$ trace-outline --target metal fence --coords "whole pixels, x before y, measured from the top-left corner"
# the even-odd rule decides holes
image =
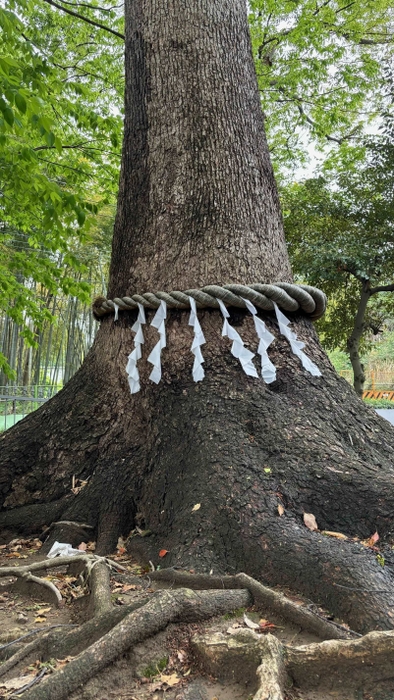
[[[6,430],[47,401],[60,390],[61,387],[44,385],[24,386],[14,386],[0,386],[0,431]]]

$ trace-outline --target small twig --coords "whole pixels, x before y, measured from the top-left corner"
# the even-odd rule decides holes
[[[394,591],[384,590],[365,589],[363,588],[355,588],[344,585],[339,584],[334,582],[333,585],[337,586],[338,587],[352,591],[358,592],[373,593],[392,595]]]
[[[145,582],[142,583],[143,589],[144,590],[148,589],[151,585],[152,582],[150,577],[147,575],[146,577],[148,580],[146,584],[145,583]]]
[[[41,578],[33,575],[29,572],[20,577],[29,582],[35,583],[44,587],[50,590],[54,594],[59,605],[62,603],[63,599],[61,594],[57,587],[50,581]]]
[[[343,631],[350,634],[355,637],[362,637],[363,635],[352,630],[341,624],[337,623],[331,619],[329,621],[330,624]],[[316,609],[316,605],[312,603],[312,604],[307,606],[310,611],[315,615],[321,619],[327,621],[327,617],[322,614]]]
[[[14,697],[18,696],[39,682],[47,672],[47,668],[43,668],[40,672],[34,679],[24,686],[18,690],[9,697]]]
[[[124,567],[118,563],[106,557],[104,557],[105,561],[113,568],[117,569],[126,573],[128,573],[128,571],[126,567]]]

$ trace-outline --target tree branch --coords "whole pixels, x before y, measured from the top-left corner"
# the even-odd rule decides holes
[[[388,292],[394,291],[394,283],[391,284],[378,286],[370,289],[369,291],[371,296],[372,295],[381,292],[387,291]]]
[[[116,5],[112,7],[108,8],[106,8],[98,6],[97,7],[93,5],[84,3],[79,3],[77,2],[75,3],[68,0],[59,0],[64,4],[69,5],[73,7],[83,7],[94,10],[98,10],[104,12],[110,12],[114,9],[121,7],[120,5]]]
[[[94,21],[80,14],[66,8],[59,4],[53,0],[43,0],[48,4],[72,16],[82,20],[91,25],[104,30],[124,40],[125,36],[119,32],[108,27],[96,21]]]

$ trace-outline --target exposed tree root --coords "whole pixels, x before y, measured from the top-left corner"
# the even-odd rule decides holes
[[[109,632],[75,658],[64,668],[41,683],[39,687],[25,693],[25,700],[67,700],[71,693],[131,647],[165,628],[172,621],[199,621],[241,607],[249,606],[252,601],[249,591],[243,590],[205,592],[195,593],[188,589],[180,589],[176,591],[160,591],[143,607],[129,615]]]
[[[92,587],[97,590],[97,595],[93,595],[92,598],[102,611],[110,609],[109,574],[109,569],[114,568],[119,570],[126,571],[122,566],[111,560],[91,555],[86,555],[82,554],[77,556],[59,557],[45,560],[24,566],[16,567],[0,567],[0,577],[14,577],[19,578],[28,584],[33,583],[42,586],[50,591],[58,605],[62,603],[62,597],[60,592],[53,583],[47,580],[36,576],[31,573],[34,571],[40,571],[54,568],[67,567],[76,564],[86,569],[88,579],[92,573]]]
[[[159,632],[171,622],[196,622],[253,604],[265,611],[270,611],[310,632],[318,635],[326,641],[298,647],[284,646],[275,636],[258,634],[248,629],[242,629],[233,634],[210,634],[196,636],[192,641],[195,656],[206,671],[213,675],[242,682],[249,678],[255,700],[284,700],[288,684],[303,688],[315,688],[327,682],[344,687],[365,677],[368,681],[393,679],[394,632],[372,632],[360,638],[344,639],[356,634],[332,623],[306,608],[244,574],[223,577],[191,574],[171,569],[151,573],[150,579],[182,588],[153,592],[145,591],[138,594],[139,599],[129,606],[111,607],[109,569],[108,560],[88,555],[47,560],[25,567],[5,567],[0,574],[15,575],[16,570],[38,571],[69,565],[83,567],[91,598],[89,613],[93,617],[83,624],[64,633],[54,628],[20,648],[0,667],[0,677],[28,658],[63,658],[71,654],[75,656],[67,665],[49,676],[41,675],[22,695],[27,700],[67,700],[72,693],[132,647]]]
[[[253,597],[254,603],[261,609],[267,609],[285,619],[299,626],[306,631],[312,632],[322,639],[347,639],[351,636],[361,636],[356,633],[344,627],[335,624],[305,607],[295,603],[288,597],[263,585],[249,576],[243,573],[233,576],[212,576],[201,574],[196,575],[170,569],[150,573],[151,580],[166,582],[176,585],[197,589],[243,588],[248,589]]]
[[[318,685],[328,676],[333,683],[340,678],[365,677],[371,679],[383,680],[389,678],[394,678],[393,660],[394,656],[394,632],[390,631],[383,632],[371,632],[359,639],[338,642],[337,640],[326,641],[321,643],[287,649],[287,668],[290,675],[297,683],[306,687],[314,687]]]
[[[192,641],[194,650],[198,659],[207,672],[220,678],[241,681],[245,676],[245,668],[251,678],[256,674],[257,691],[253,700],[284,700],[285,688],[295,684],[302,689],[348,687],[362,687],[365,680],[371,683],[394,679],[394,671],[392,663],[394,647],[394,632],[372,632],[357,640],[333,640],[293,648],[281,644],[276,638],[269,634],[263,637],[250,630],[242,630],[231,636],[221,634],[196,636]]]

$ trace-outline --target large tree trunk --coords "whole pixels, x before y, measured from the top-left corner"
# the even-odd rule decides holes
[[[191,378],[191,332],[186,311],[170,311],[167,323],[167,348],[163,353],[163,377],[159,386],[149,382],[146,358],[157,338],[156,330],[148,330],[140,369],[142,390],[131,397],[124,368],[134,340],[129,327],[136,315],[125,311],[117,324],[109,316],[103,320],[94,345],[81,369],[55,398],[0,438],[1,490],[4,500],[1,522],[9,532],[37,529],[54,521],[85,522],[96,529],[99,552],[112,550],[119,534],[127,534],[135,524],[152,532],[150,537],[133,537],[129,546],[142,559],[158,562],[159,549],[170,550],[161,564],[218,572],[243,570],[271,584],[283,584],[301,592],[340,615],[358,630],[393,627],[391,575],[364,546],[311,532],[303,525],[303,511],[315,514],[320,530],[338,530],[352,537],[367,537],[378,528],[381,537],[390,535],[394,502],[392,450],[394,430],[362,403],[347,384],[337,376],[318,343],[312,324],[300,315],[293,318],[294,328],[323,373],[320,379],[305,372],[284,339],[278,337],[269,354],[278,369],[278,380],[270,385],[246,376],[230,353],[228,340],[221,337],[221,315],[214,310],[198,312],[207,342],[204,346],[206,378],[196,385]],[[115,228],[109,296],[193,287],[209,283],[290,281],[291,277],[250,48],[245,3],[241,0],[165,0],[128,0],[126,18],[126,112],[124,148],[117,219]],[[231,320],[248,346],[255,351],[257,343],[250,313],[233,309]],[[52,537],[71,537],[66,524],[53,528]],[[272,315],[263,314],[268,327],[278,336],[277,325]],[[77,493],[71,490],[73,476],[86,484]]]

